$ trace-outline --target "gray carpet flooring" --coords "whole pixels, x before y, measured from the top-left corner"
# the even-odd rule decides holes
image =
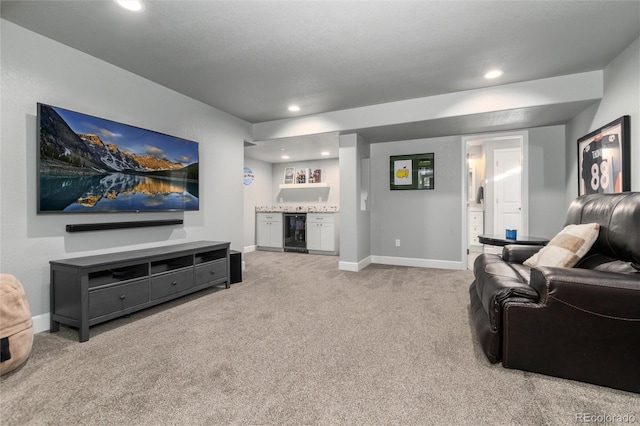
[[[483,356],[470,323],[468,287],[472,280],[472,272],[373,265],[358,273],[338,270],[338,257],[290,253],[248,252],[242,282],[225,289],[209,290],[91,328],[89,342],[78,344],[76,330],[64,326],[59,333],[37,333],[31,357],[22,368],[0,379],[1,421],[2,425],[111,425],[215,425],[219,424],[364,425],[537,425],[576,424],[577,416],[631,416],[640,423],[640,395],[491,365]]]

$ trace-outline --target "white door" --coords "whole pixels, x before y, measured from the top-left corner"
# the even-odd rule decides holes
[[[495,208],[494,223],[494,234],[505,236],[505,229],[517,229],[518,235],[522,235],[523,228],[522,223],[522,173],[521,152],[520,148],[509,148],[507,149],[496,149],[494,152],[494,204]]]

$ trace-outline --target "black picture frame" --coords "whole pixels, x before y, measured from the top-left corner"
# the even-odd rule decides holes
[[[434,157],[434,153],[390,156],[390,190],[420,190],[435,189]]]
[[[609,123],[578,139],[577,143],[578,167],[578,195],[597,193],[617,193],[630,191],[631,184],[630,167],[631,158],[630,147],[630,117],[625,115]]]

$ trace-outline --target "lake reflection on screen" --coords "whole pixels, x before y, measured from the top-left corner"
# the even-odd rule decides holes
[[[198,191],[198,182],[188,182],[184,178],[172,179],[122,173],[113,173],[108,175],[92,176],[72,176],[40,175],[40,211],[45,212],[63,211],[68,212],[97,212],[157,210],[198,210],[199,206]]]

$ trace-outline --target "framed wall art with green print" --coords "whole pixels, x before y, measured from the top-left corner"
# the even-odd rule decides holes
[[[390,156],[390,190],[413,190],[434,189],[434,153],[427,153],[423,154],[419,154]]]

